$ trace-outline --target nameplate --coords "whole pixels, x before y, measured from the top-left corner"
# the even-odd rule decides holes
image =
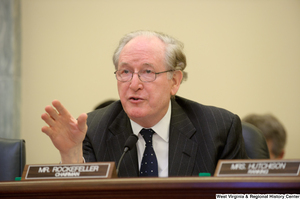
[[[116,170],[114,162],[100,162],[99,163],[95,163],[73,164],[63,164],[41,165],[26,165],[23,172],[22,180],[39,180],[62,179],[72,179],[95,178],[117,178]]]
[[[271,159],[263,160],[256,160],[219,160],[214,176],[222,177],[223,176],[229,177],[230,176],[299,176],[300,160],[269,160]]]

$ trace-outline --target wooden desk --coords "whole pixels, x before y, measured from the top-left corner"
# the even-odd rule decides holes
[[[175,177],[173,178],[127,178],[105,179],[68,180],[30,181],[0,182],[0,198],[87,198],[173,198],[211,198],[215,199],[217,194],[243,193],[244,194],[300,194],[300,177],[245,177],[241,178],[219,177]]]

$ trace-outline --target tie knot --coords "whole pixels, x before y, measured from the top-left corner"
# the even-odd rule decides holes
[[[146,145],[147,146],[151,145],[152,147],[152,137],[155,132],[151,129],[145,129],[143,128],[140,133],[143,137],[145,141]]]

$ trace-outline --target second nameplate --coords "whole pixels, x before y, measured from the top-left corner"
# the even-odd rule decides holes
[[[263,160],[257,160],[251,159],[253,160],[221,160],[219,161],[214,175],[219,177],[224,176],[299,176],[300,160],[269,160],[271,159]]]

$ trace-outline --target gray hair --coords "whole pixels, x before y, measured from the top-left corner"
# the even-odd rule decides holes
[[[183,47],[184,47],[183,43],[166,34],[153,31],[145,31],[141,30],[143,31],[138,31],[132,32],[126,35],[120,40],[119,45],[115,51],[113,57],[113,62],[117,71],[118,67],[118,63],[120,54],[125,45],[131,40],[139,36],[143,36],[156,37],[160,39],[161,41],[165,43],[166,47],[165,57],[166,69],[169,70],[173,69],[174,70],[178,70],[182,71],[183,75],[183,81],[187,79],[187,74],[184,70],[186,66],[186,58],[183,52]]]
[[[277,157],[280,155],[284,148],[286,143],[286,136],[287,138],[286,132],[284,127],[276,117],[270,114],[259,115],[257,114],[251,114],[247,116],[241,121],[243,121],[252,124],[262,131],[267,141],[269,140],[273,142],[273,145],[271,150],[273,154]]]

